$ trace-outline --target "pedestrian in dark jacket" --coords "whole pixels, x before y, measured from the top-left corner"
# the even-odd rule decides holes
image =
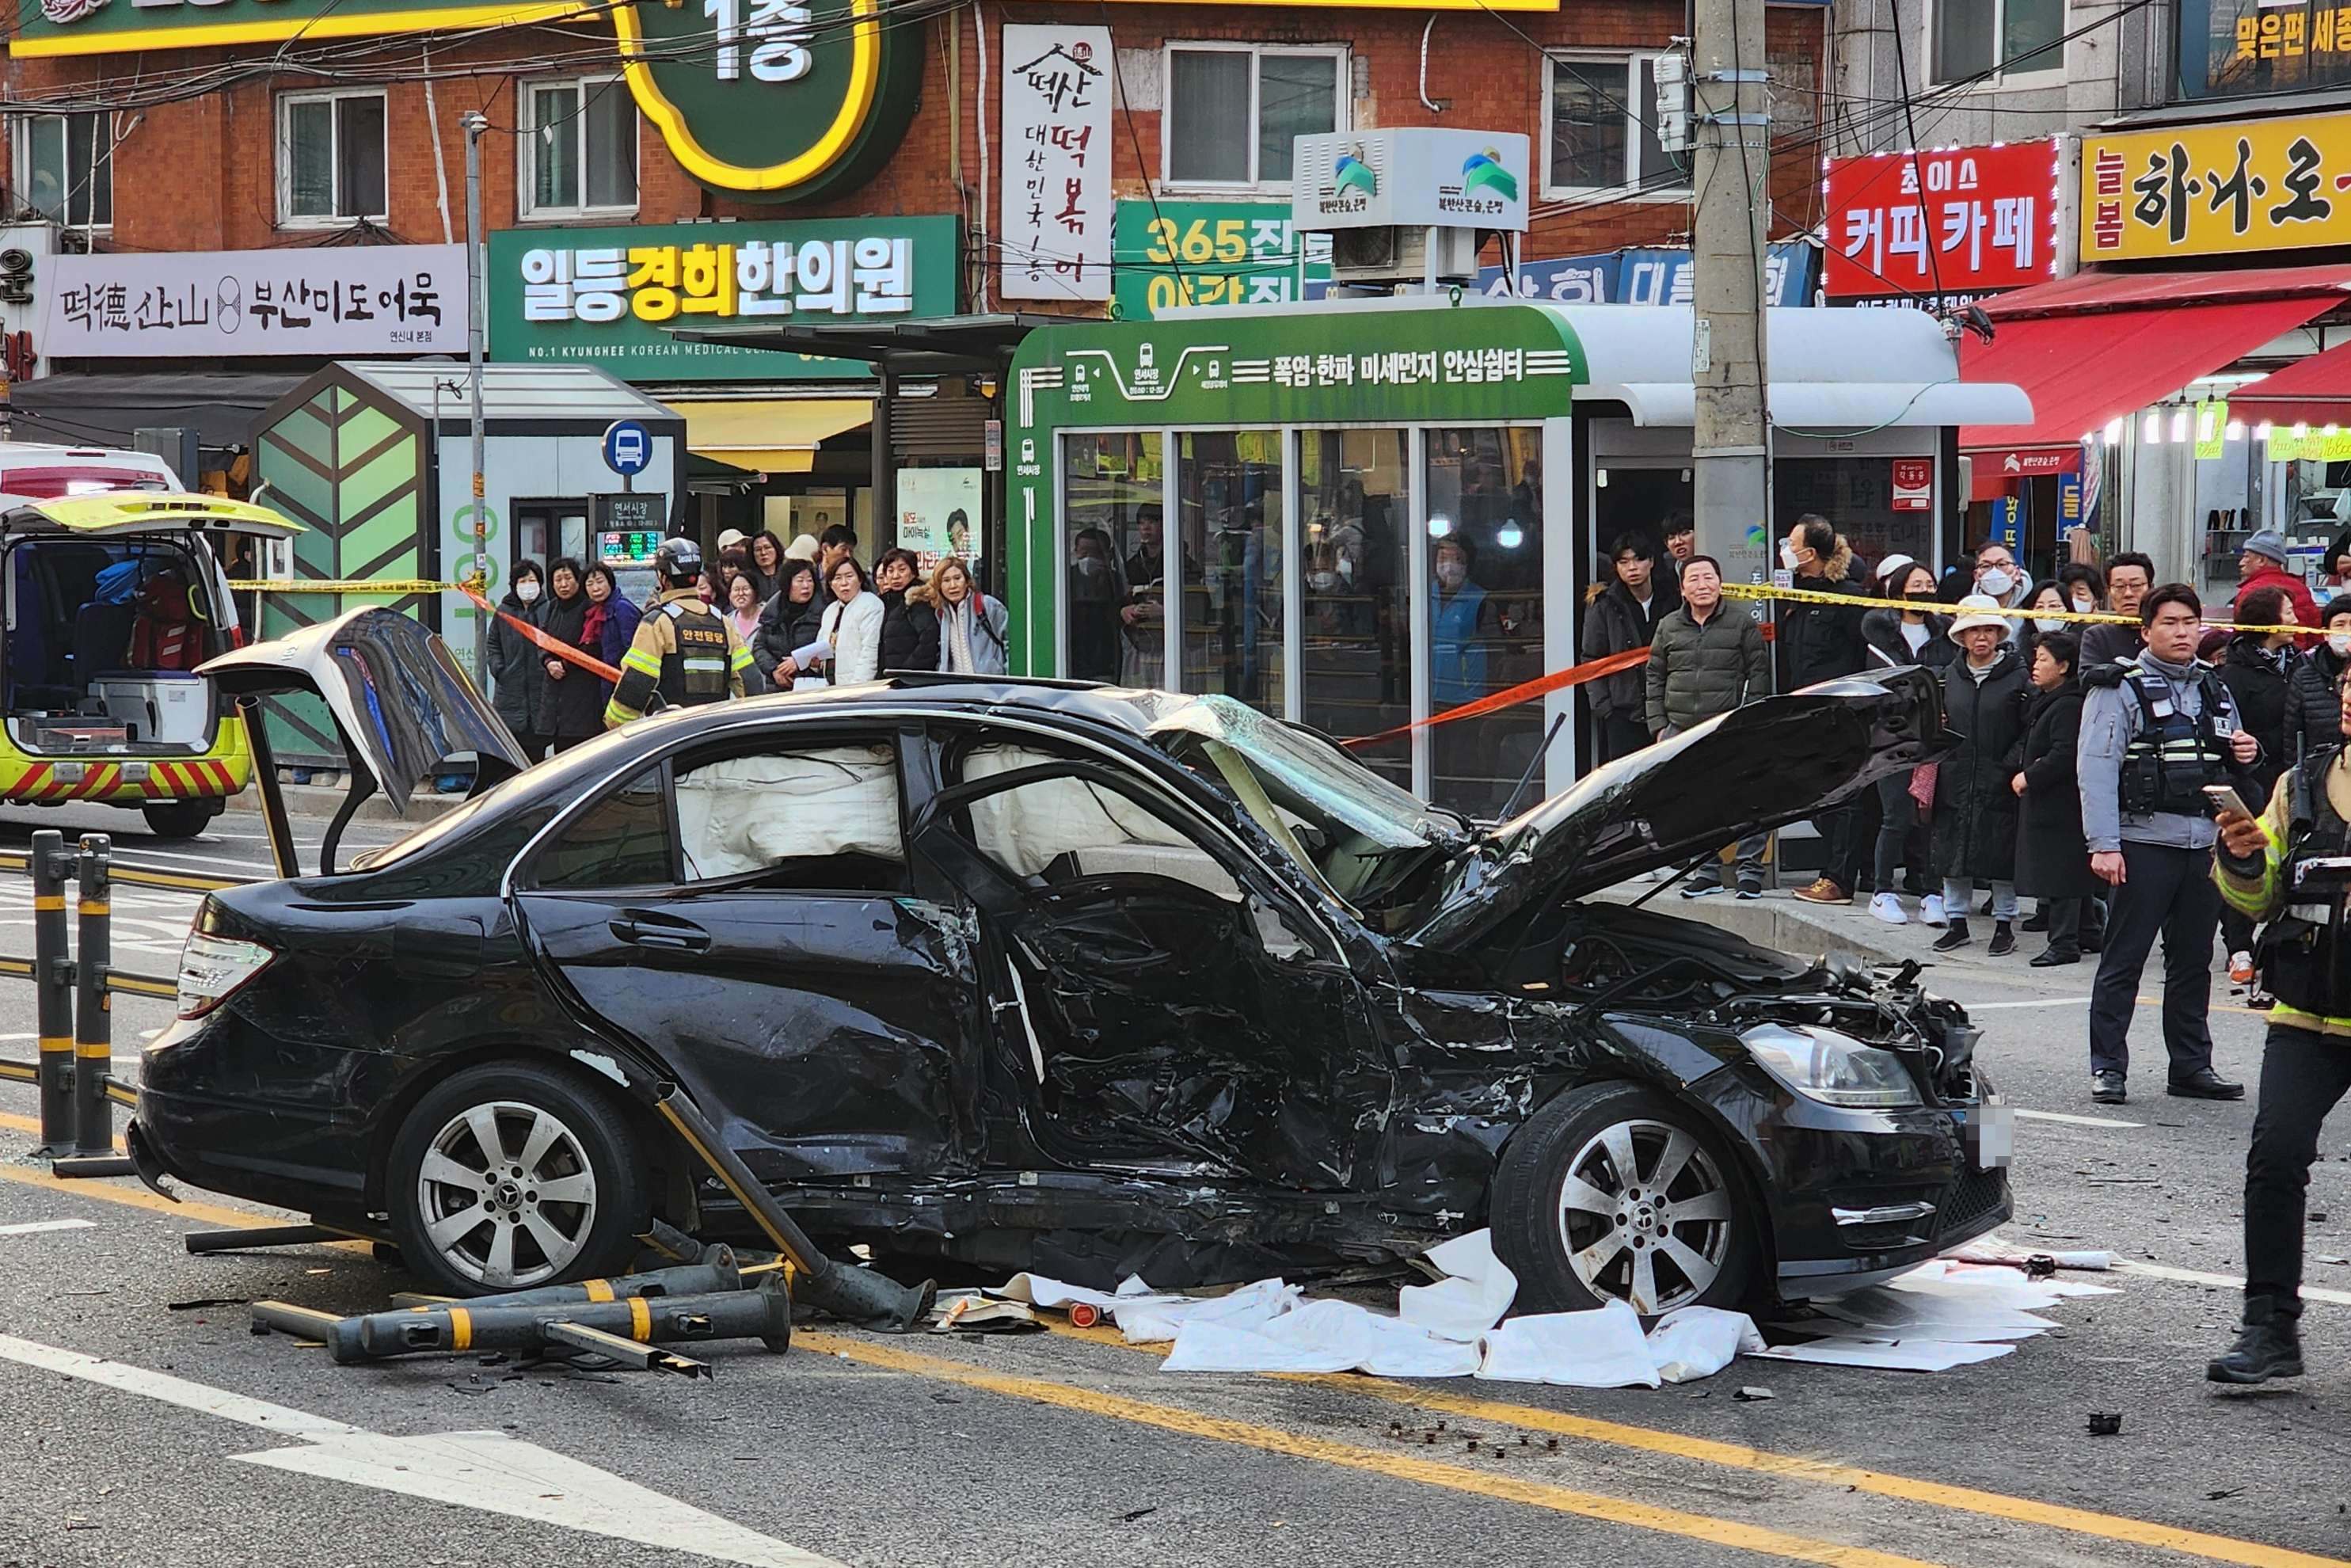
[[[2256,815],[2265,808],[2269,790],[2291,758],[2284,737],[2294,671],[2302,662],[2290,633],[2248,632],[2231,636],[2217,665],[2217,674],[2235,702],[2239,724],[2261,743],[2262,758],[2244,770],[2260,790],[2260,798],[2246,800]],[[2273,583],[2244,591],[2236,605],[2236,621],[2249,626],[2302,624],[2302,621],[2283,587]],[[2250,985],[2255,973],[2252,952],[2254,922],[2232,904],[2223,903],[2221,926],[2231,978],[2236,984]]]
[[[2288,677],[2288,693],[2282,730],[2281,767],[2290,767],[2341,744],[2339,685],[2351,663],[2351,593],[2330,600],[2322,612],[2325,636],[2295,662]]]
[[[1958,646],[1948,638],[1951,619],[1928,608],[1938,604],[1935,575],[1929,568],[1914,561],[1902,565],[1884,580],[1886,596],[1896,602],[1865,613],[1863,625],[1873,668],[1920,667],[1939,672],[1959,658]],[[1909,921],[1895,890],[1910,837],[1917,822],[1917,801],[1910,793],[1914,770],[1907,770],[1878,780],[1879,821],[1874,836],[1874,894],[1869,908],[1874,916],[1895,925]],[[1943,925],[1939,893],[1921,906],[1921,917],[1932,925]]]
[[[590,651],[616,670],[632,644],[643,616],[642,609],[621,591],[614,572],[601,562],[587,567],[582,579],[591,604],[585,631],[594,639]],[[605,699],[609,702],[615,682],[599,681]]]
[[[819,594],[817,570],[812,561],[788,557],[779,574],[778,592],[764,604],[751,644],[755,664],[770,690],[791,690],[798,666],[787,668],[793,650],[806,647],[818,640],[824,606]]]
[[[2109,559],[2105,570],[2107,612],[2137,619],[2143,601],[2154,585],[2152,559],[2140,552],[2121,552]],[[2092,665],[2134,658],[2144,646],[2142,628],[2136,624],[2086,623],[2081,634],[2081,671],[2087,672]]]
[[[1781,690],[1789,693],[1818,682],[1861,672],[1871,663],[1862,628],[1864,607],[1791,601],[1780,607],[1775,632]],[[1849,595],[1864,593],[1870,580],[1866,566],[1824,517],[1807,513],[1795,523],[1780,545],[1781,559],[1798,590]],[[1820,904],[1849,902],[1861,865],[1863,823],[1855,804],[1850,798],[1813,819],[1826,855],[1819,878],[1795,893],[1797,898]]]
[[[1750,615],[1722,599],[1719,563],[1710,557],[1697,554],[1683,563],[1680,584],[1684,603],[1659,621],[1646,669],[1646,709],[1649,727],[1662,741],[1769,693],[1769,664],[1760,627]],[[1766,834],[1740,840],[1737,847],[1739,897],[1760,898]],[[1719,857],[1709,857],[1685,881],[1680,895],[1694,898],[1720,893]]]
[[[2089,870],[2075,762],[2084,695],[2074,667],[2079,657],[2077,639],[2066,632],[2047,632],[2039,639],[2030,675],[2033,690],[2025,711],[2026,732],[2021,768],[2011,782],[2020,800],[2015,880],[2019,894],[2043,899],[2048,944],[2032,961],[2033,967],[2077,964],[2082,956],[2082,921],[2085,905],[2104,887]]]
[[[1643,534],[1626,533],[1617,538],[1613,552],[1615,578],[1589,606],[1580,646],[1581,657],[1589,662],[1651,645],[1659,620],[1674,607],[1655,579],[1656,549]],[[1645,667],[1638,665],[1585,684],[1596,726],[1599,762],[1605,764],[1649,744],[1651,735],[1646,720],[1646,678]]]
[[[1944,883],[1943,900],[1949,926],[1934,945],[1937,951],[1949,951],[1970,942],[1967,915],[1975,881],[1991,883],[1995,926],[1987,953],[1997,957],[2013,951],[2016,907],[2015,865],[2019,803],[2011,783],[2022,758],[2026,677],[2013,653],[2004,648],[2009,630],[1998,601],[1980,593],[1961,599],[1949,635],[1964,654],[1944,673],[1944,724],[1960,741],[1959,747],[1938,759],[1931,823],[1934,860]]]
[[[547,676],[542,724],[558,753],[602,733],[605,695],[602,684],[591,671],[542,651],[542,668]],[[586,622],[591,605],[578,561],[563,557],[549,564],[550,596],[541,626],[544,632],[577,649],[601,658],[601,645],[590,646],[586,641]]]
[[[885,551],[874,566],[873,581],[883,604],[879,670],[935,671],[938,666],[938,629],[935,614],[925,602],[908,602],[907,591],[915,585],[918,574],[915,556],[902,548]]]
[[[550,737],[538,728],[547,682],[541,664],[542,653],[523,632],[500,616],[492,616],[487,634],[486,662],[493,685],[493,705],[529,761],[538,761],[547,754]],[[500,613],[537,626],[544,591],[544,573],[536,560],[517,561],[498,607]]]

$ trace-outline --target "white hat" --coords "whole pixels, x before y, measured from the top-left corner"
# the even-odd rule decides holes
[[[1968,595],[1959,600],[1955,607],[1956,615],[1948,634],[1956,643],[1966,631],[1980,627],[1991,627],[2000,629],[2004,636],[2010,633],[2011,627],[1998,601],[1989,595],[1977,593]]]
[[[820,544],[814,537],[805,532],[796,536],[784,551],[788,559],[814,562],[819,558],[820,551]]]
[[[722,531],[717,538],[717,549],[722,551],[727,549],[743,544],[747,537],[741,530],[729,528]]]
[[[1917,564],[1915,559],[1909,556],[1896,553],[1887,556],[1876,568],[1876,576],[1881,581],[1892,580],[1901,572]]]

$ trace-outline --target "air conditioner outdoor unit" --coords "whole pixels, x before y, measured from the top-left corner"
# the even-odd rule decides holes
[[[1441,283],[1474,280],[1478,270],[1478,232],[1474,229],[1398,225],[1364,228],[1344,228],[1332,231],[1332,276],[1334,283],[1356,286],[1418,282],[1432,277]]]

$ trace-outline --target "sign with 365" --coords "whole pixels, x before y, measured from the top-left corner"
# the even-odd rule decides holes
[[[1301,235],[1293,226],[1289,204],[1213,201],[1120,202],[1116,211],[1114,240],[1115,295],[1122,319],[1149,319],[1173,308],[1292,302],[1320,296],[1330,277],[1328,237]]]

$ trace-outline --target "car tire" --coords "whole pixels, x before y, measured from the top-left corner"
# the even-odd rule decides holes
[[[651,1218],[642,1138],[623,1107],[601,1087],[564,1070],[528,1062],[501,1062],[465,1069],[427,1092],[405,1117],[392,1145],[386,1173],[386,1199],[400,1253],[411,1271],[442,1292],[467,1296],[542,1286],[623,1271]],[[500,1143],[494,1160],[485,1147],[489,1136]]]
[[[141,813],[152,834],[164,839],[185,840],[198,836],[219,811],[214,802],[200,800],[149,803],[141,807]]]
[[[1629,1300],[1647,1321],[1683,1305],[1737,1306],[1744,1297],[1761,1249],[1752,1213],[1731,1158],[1695,1114],[1657,1091],[1633,1082],[1611,1082],[1570,1089],[1542,1107],[1509,1142],[1497,1170],[1490,1207],[1494,1250],[1520,1279],[1518,1307],[1530,1312],[1589,1311],[1612,1298]],[[1627,1150],[1635,1174],[1626,1180],[1615,1169]],[[1661,1192],[1654,1178],[1673,1164]]]

